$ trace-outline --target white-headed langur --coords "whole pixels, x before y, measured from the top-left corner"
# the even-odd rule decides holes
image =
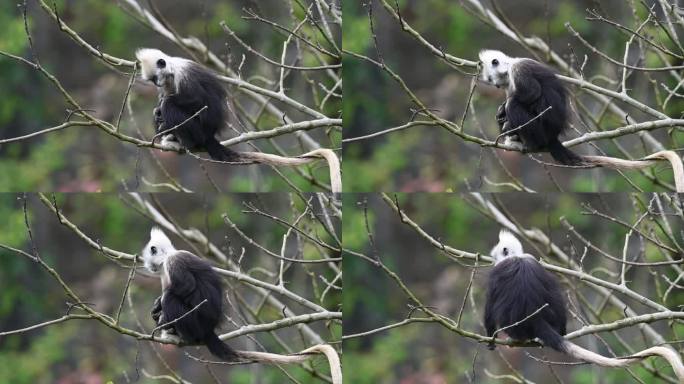
[[[661,346],[652,347],[624,358],[609,358],[587,350],[565,339],[567,315],[566,303],[560,286],[555,276],[544,268],[532,255],[524,253],[521,242],[510,232],[502,230],[499,235],[499,243],[490,251],[494,266],[489,275],[484,316],[484,320],[487,336],[494,338],[497,331],[502,329],[512,340],[523,341],[538,339],[543,345],[583,361],[607,367],[625,367],[649,356],[659,355],[669,362],[680,381],[684,382],[684,366],[678,353],[669,347]],[[495,349],[494,339],[491,340],[490,349]]]
[[[339,158],[331,149],[319,148],[295,157],[286,157],[268,153],[235,151],[222,145],[216,137],[226,125],[228,114],[228,93],[215,73],[195,62],[179,57],[172,57],[157,49],[142,48],[136,51],[136,57],[140,65],[141,78],[156,85],[159,92],[159,102],[153,112],[156,137],[161,136],[161,145],[177,151],[197,151],[206,150],[211,158],[216,161],[247,164],[260,163],[282,166],[296,166],[309,163],[315,159],[322,158],[326,160],[330,169],[331,190],[336,193],[341,192],[342,186]]]
[[[174,321],[176,322],[162,329],[163,337],[167,337],[176,333],[184,343],[206,345],[212,354],[225,361],[238,361],[237,353],[218,338],[214,330],[219,324],[223,311],[223,289],[221,279],[208,262],[187,251],[176,250],[163,231],[155,227],[150,231],[150,240],[142,252],[145,268],[152,273],[160,276],[162,285],[162,295],[156,299],[152,311],[152,316],[158,326]]]
[[[548,151],[555,160],[562,164],[575,166],[584,164],[583,159],[568,149],[558,139],[569,128],[569,115],[568,92],[551,68],[534,60],[526,58],[512,58],[499,51],[493,50],[484,50],[479,53],[479,58],[482,64],[482,80],[499,88],[506,88],[507,99],[498,109],[496,118],[502,133],[511,132],[505,136],[505,144],[514,146],[523,151]]]
[[[218,337],[215,330],[219,324],[223,315],[224,290],[221,277],[209,262],[187,251],[177,250],[161,228],[153,227],[150,232],[150,239],[141,252],[144,265],[147,270],[161,279],[162,295],[155,300],[151,314],[157,325],[162,327],[162,338],[181,344],[205,344],[212,354],[224,361],[233,362],[298,363],[309,359],[311,355],[320,353],[325,355],[329,362],[333,384],[342,384],[341,365],[336,351],[330,345],[324,344],[316,345],[298,353],[289,355],[282,355],[264,352],[248,351],[237,351],[231,348]]]
[[[191,151],[206,150],[213,160],[237,162],[242,160],[238,153],[221,145],[216,136],[226,126],[227,112],[227,92],[213,72],[190,60],[178,57],[171,57],[156,49],[140,49],[135,53],[141,68],[141,78],[155,84],[159,90],[159,102],[153,113],[156,134],[166,132],[162,137],[162,144],[171,146],[177,149],[183,148]]]

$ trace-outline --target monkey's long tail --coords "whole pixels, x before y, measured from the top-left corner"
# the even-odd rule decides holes
[[[340,161],[337,156],[332,150],[321,148],[309,152],[295,157],[286,157],[270,154],[258,152],[235,152],[239,157],[239,161],[253,162],[273,165],[278,166],[296,166],[306,164],[322,158],[328,163],[332,193],[340,193],[342,190],[342,185]]]
[[[238,353],[225,343],[221,340],[220,340],[216,334],[212,332],[205,341],[206,346],[212,354],[224,361],[238,361],[239,359]]]
[[[293,157],[286,157],[277,155],[258,152],[236,152],[224,146],[216,140],[210,140],[204,144],[209,155],[213,160],[225,162],[244,163],[249,164],[254,163],[267,164],[277,166],[297,166],[307,164],[322,158],[328,163],[331,186],[332,193],[342,193],[342,185],[340,161],[337,156],[332,150],[323,148],[314,150],[299,156]]]
[[[675,151],[667,150],[657,152],[638,160],[630,160],[606,156],[602,156],[578,155],[566,148],[563,144],[556,140],[548,145],[548,149],[552,157],[558,162],[564,165],[588,167],[599,167],[615,169],[642,169],[648,167],[654,166],[658,160],[667,160],[672,167],[676,192],[680,193],[684,193],[684,166],[681,158]]]
[[[229,162],[240,162],[240,157],[238,152],[232,150],[222,145],[215,138],[208,140],[205,144],[206,150],[209,155],[213,160]]]
[[[582,157],[576,154],[564,146],[558,139],[555,139],[546,146],[551,156],[558,162],[564,165],[577,166],[581,166],[586,165]]]
[[[244,351],[236,351],[238,357],[242,359],[258,362],[275,364],[280,363],[286,364],[299,363],[310,359],[313,354],[321,354],[325,355],[328,361],[330,369],[332,382],[334,384],[342,384],[342,373],[340,360],[338,354],[332,346],[325,344],[319,344],[292,355],[282,355],[264,352]]]
[[[657,152],[638,160],[627,160],[618,158],[603,156],[582,156],[585,165],[589,165],[615,169],[640,169],[652,166],[656,164],[658,160],[667,160],[672,167],[676,191],[680,193],[684,192],[684,166],[681,158],[676,152],[669,150]]]
[[[657,346],[649,348],[624,358],[612,358],[606,357],[583,348],[566,340],[564,343],[564,348],[570,356],[588,362],[601,366],[608,367],[626,367],[650,356],[659,356],[665,359],[672,367],[675,374],[681,383],[684,383],[684,365],[678,353],[669,347]]]

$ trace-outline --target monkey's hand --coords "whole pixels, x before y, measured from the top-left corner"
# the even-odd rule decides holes
[[[161,304],[161,302],[162,296],[159,296],[155,301],[153,305],[153,307],[151,311],[151,315],[156,324],[159,324],[162,309]]]
[[[506,106],[506,102],[505,102],[499,106],[497,110],[496,119],[502,132],[504,131],[504,125],[507,121],[507,117],[505,108]]]
[[[153,111],[153,120],[155,129],[155,133],[158,133],[162,131],[163,121],[160,107],[155,107]]]

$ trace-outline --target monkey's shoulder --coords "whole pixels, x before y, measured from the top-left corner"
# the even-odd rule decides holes
[[[513,70],[519,77],[522,76],[521,80],[532,77],[538,79],[555,78],[556,72],[554,69],[544,64],[532,59],[526,58],[522,58],[515,62],[512,67]]]
[[[216,73],[195,62],[190,62],[185,67],[183,73],[179,74],[182,78],[179,85],[180,85],[179,94],[185,95],[196,94],[204,94],[205,97],[223,99],[227,97],[227,93]]]
[[[212,268],[211,264],[207,261],[187,251],[179,250],[173,256],[169,258],[170,266],[172,269],[176,268],[186,270],[211,270]]]

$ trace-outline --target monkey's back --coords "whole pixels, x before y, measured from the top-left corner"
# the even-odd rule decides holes
[[[215,135],[223,129],[226,123],[227,113],[227,93],[216,75],[194,62],[189,62],[184,69],[185,73],[180,82],[175,94],[166,96],[161,108],[163,119],[166,124],[164,129],[169,129],[182,123],[206,106],[207,108],[194,117],[177,128],[174,132],[184,147],[191,150],[202,149],[209,140],[214,140]]]
[[[520,129],[519,134],[527,148],[534,150],[540,150],[545,148],[568,128],[569,119],[567,90],[552,69],[543,64],[531,59],[522,59],[513,65],[511,82],[513,82],[512,92],[508,95],[510,102],[506,110],[508,118],[512,129],[527,124],[524,128]],[[544,112],[548,107],[552,108]]]
[[[185,340],[192,342],[204,341],[208,335],[214,333],[214,328],[218,325],[222,311],[222,284],[219,276],[208,262],[186,251],[179,251],[170,257],[171,262],[168,267],[170,282],[164,293],[162,301],[162,309],[168,322],[184,315],[206,299],[207,301],[191,313],[178,321],[174,326],[179,335]]]
[[[527,340],[539,337],[547,345],[558,350],[562,350],[562,339],[558,335],[566,334],[566,311],[565,304],[560,287],[553,275],[547,271],[532,257],[508,257],[497,264],[490,272],[488,285],[486,313],[493,318],[497,328],[501,328],[520,322],[520,324],[504,330],[510,337],[516,340]],[[533,316],[524,321],[529,316],[542,308],[545,304],[549,304]]]

